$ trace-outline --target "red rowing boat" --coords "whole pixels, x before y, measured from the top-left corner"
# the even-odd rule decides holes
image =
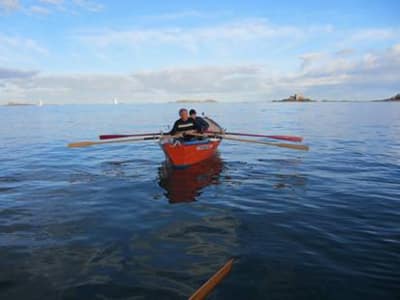
[[[220,143],[221,139],[217,138],[210,138],[210,139],[190,141],[188,142],[177,142],[169,139],[161,141],[160,145],[166,156],[173,166],[176,167],[182,168],[199,163],[211,157],[215,154]]]
[[[178,142],[177,140],[169,138],[161,138],[160,143],[161,147],[165,154],[169,162],[175,167],[182,168],[190,166],[201,162],[206,160],[211,157],[215,154],[219,145],[221,141],[221,138],[209,138],[202,140],[196,140],[185,142]],[[211,129],[216,132],[222,132],[222,129],[216,122],[209,118],[205,117],[204,120],[209,123]]]

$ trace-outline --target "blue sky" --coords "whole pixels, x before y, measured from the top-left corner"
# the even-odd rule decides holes
[[[398,19],[400,1],[199,1],[195,3],[188,1],[108,1],[86,0],[0,0],[0,103],[11,101],[42,101],[50,103],[108,103],[114,96],[123,102],[161,102],[185,98],[196,99],[212,98],[223,101],[265,101],[282,98],[294,93],[302,93],[316,99],[348,99],[363,100],[385,97],[400,92],[400,23]]]

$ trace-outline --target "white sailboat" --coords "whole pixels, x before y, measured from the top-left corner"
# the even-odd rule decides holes
[[[39,102],[38,106],[43,106],[43,101],[41,100],[39,100]]]
[[[118,103],[118,102],[117,98],[114,98],[113,102],[116,106]]]

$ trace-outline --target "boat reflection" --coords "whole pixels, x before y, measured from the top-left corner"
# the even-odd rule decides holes
[[[196,197],[200,195],[202,189],[213,184],[219,184],[219,177],[223,167],[223,163],[218,153],[217,154],[202,162],[184,169],[179,169],[173,168],[166,160],[159,169],[159,185],[166,190],[165,194],[171,204],[176,203],[196,201]]]

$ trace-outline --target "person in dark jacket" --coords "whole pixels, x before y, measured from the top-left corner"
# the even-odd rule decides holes
[[[182,132],[184,141],[188,141],[192,139],[194,137],[193,136],[185,134],[186,131],[191,131],[195,130],[195,124],[192,118],[189,118],[189,115],[187,109],[183,108],[182,107],[179,111],[180,120],[179,118],[174,124],[173,127],[169,133],[171,135],[176,135]]]
[[[196,111],[193,109],[191,109],[189,115],[190,113],[190,118],[193,120],[195,129],[196,130],[201,133],[203,133],[207,131],[209,127],[209,124],[202,118],[197,116]]]

